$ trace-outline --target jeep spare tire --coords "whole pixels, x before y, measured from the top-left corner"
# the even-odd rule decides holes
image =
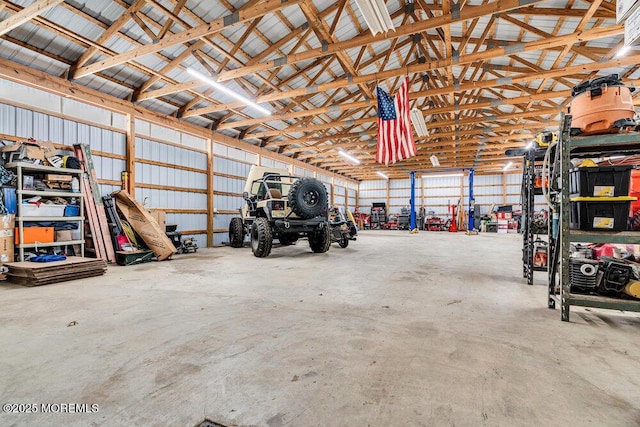
[[[323,184],[317,179],[310,177],[304,177],[294,182],[288,194],[288,198],[289,206],[296,215],[304,219],[312,218],[317,216],[324,215],[327,208],[327,191]]]

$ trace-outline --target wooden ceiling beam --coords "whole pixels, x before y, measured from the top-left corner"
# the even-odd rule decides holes
[[[254,5],[250,8],[241,8],[235,13],[214,20],[209,23],[166,37],[157,43],[142,46],[117,55],[77,69],[72,75],[72,79],[78,79],[83,77],[114,66],[124,64],[137,58],[151,54],[176,45],[184,43],[222,31],[228,27],[246,22],[276,11],[299,3],[305,0],[288,0],[284,2],[281,0],[265,0],[264,2]]]
[[[501,0],[496,2],[478,6],[467,6],[454,18],[454,14],[448,14],[397,28],[391,32],[374,36],[364,34],[342,42],[330,43],[320,48],[310,50],[297,54],[289,55],[262,63],[225,72],[219,76],[220,81],[228,80],[293,63],[317,58],[323,56],[332,55],[342,51],[396,38],[411,35],[432,29],[436,29],[447,25],[457,23],[484,16],[508,11],[522,7],[521,0]],[[533,4],[542,3],[544,0],[527,0]]]
[[[434,61],[424,64],[415,63],[408,67],[354,77],[350,80],[344,79],[309,87],[286,91],[282,91],[260,96],[255,102],[268,102],[326,91],[332,89],[347,87],[356,84],[396,77],[410,73],[422,73],[426,71],[446,67],[451,59],[446,60]],[[551,46],[561,46],[581,40],[590,39],[598,39],[621,34],[623,27],[616,25],[611,27],[597,28],[577,34],[572,34],[524,43],[517,43],[518,50],[511,47],[502,47],[487,50],[475,54],[461,55],[456,65],[496,58],[513,53],[545,49]],[[209,114],[211,106],[185,112],[186,117],[196,115]],[[547,73],[562,75],[566,70],[552,70]],[[458,90],[455,85],[447,89],[447,93]],[[595,64],[586,64],[579,67],[587,67]],[[235,107],[238,103],[226,104]],[[569,74],[575,74],[574,70]],[[577,68],[567,67],[575,70]]]
[[[47,10],[63,2],[65,0],[36,0],[35,2],[25,7],[20,11],[12,15],[8,18],[0,22],[0,36],[1,36],[29,21],[38,16]]]
[[[100,35],[96,41],[97,44],[102,45],[118,33],[123,26],[131,19],[132,15],[138,11],[146,4],[146,0],[135,0],[130,7],[123,12],[121,16],[117,19]],[[72,66],[70,70],[70,75],[78,68],[86,64],[95,54],[100,52],[98,48],[94,47],[90,47],[84,52]]]

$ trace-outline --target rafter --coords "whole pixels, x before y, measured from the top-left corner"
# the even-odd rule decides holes
[[[0,36],[1,36],[29,21],[50,8],[62,3],[65,0],[38,0],[26,7],[19,12],[0,22]]]
[[[199,26],[165,38],[157,43],[146,45],[140,47],[90,65],[79,68],[73,74],[73,78],[77,79],[117,65],[123,64],[127,62],[146,55],[157,52],[170,47],[213,34],[221,31],[232,25],[239,24],[299,3],[304,0],[288,0],[284,2],[281,0],[266,0],[265,2],[255,5],[248,9],[244,8],[240,9],[235,13],[214,20],[208,24]]]

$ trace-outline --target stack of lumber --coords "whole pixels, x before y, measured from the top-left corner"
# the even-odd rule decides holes
[[[85,244],[88,252],[95,252],[95,257],[115,264],[116,260],[114,245],[102,198],[97,176],[92,159],[91,151],[88,145],[84,144],[74,144],[74,149],[75,155],[80,162],[82,170],[86,172],[80,182],[80,189],[84,196],[85,206],[85,214],[90,227],[90,234],[85,233]]]
[[[38,286],[102,275],[106,272],[107,266],[104,260],[92,258],[74,257],[68,257],[67,260],[42,263],[36,262],[19,262],[6,264],[9,270],[7,273],[7,279],[9,282],[26,286]]]

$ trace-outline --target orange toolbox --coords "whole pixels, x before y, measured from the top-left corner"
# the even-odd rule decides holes
[[[54,227],[24,227],[23,230],[23,234],[24,244],[39,243],[49,243],[54,242]],[[19,230],[17,227],[15,230],[15,244],[19,244]]]
[[[631,93],[635,91],[635,87],[627,87],[620,78],[619,74],[613,74],[608,76],[590,80],[573,88],[572,93],[573,99],[570,106],[569,112],[572,116],[572,135],[588,135],[617,133],[626,128],[632,128],[636,126],[634,105]]]

